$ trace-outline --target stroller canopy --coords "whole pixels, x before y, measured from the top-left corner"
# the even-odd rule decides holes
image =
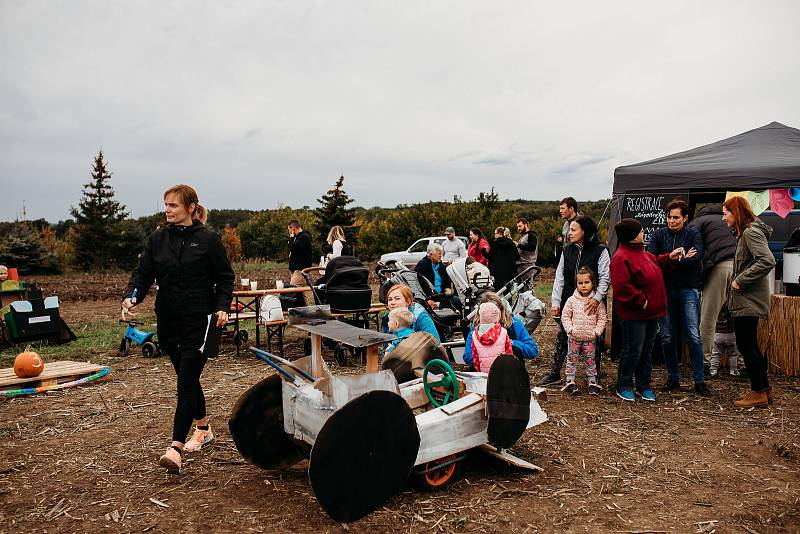
[[[329,289],[335,288],[340,289],[362,289],[369,286],[368,280],[369,276],[369,271],[360,260],[352,256],[339,256],[331,260],[325,267],[325,275],[318,280],[318,284],[326,284]]]

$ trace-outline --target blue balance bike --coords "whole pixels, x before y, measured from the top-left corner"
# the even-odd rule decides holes
[[[158,342],[155,338],[155,332],[144,332],[136,328],[137,325],[142,324],[132,321],[126,321],[120,320],[120,323],[126,323],[127,327],[121,340],[119,351],[120,356],[127,356],[132,344],[136,344],[140,346],[144,357],[150,357],[161,356],[161,351]]]

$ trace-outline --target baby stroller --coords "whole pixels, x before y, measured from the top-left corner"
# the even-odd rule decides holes
[[[312,288],[315,305],[329,305],[332,313],[348,315],[339,319],[345,322],[361,328],[369,328],[369,321],[368,312],[371,308],[372,290],[368,283],[369,271],[360,260],[352,256],[340,256],[332,259],[325,267],[312,267],[304,269],[301,272],[308,286]],[[326,346],[333,350],[336,361],[343,366],[347,364],[348,354],[352,352],[352,356],[363,356],[354,349],[327,339]],[[304,344],[304,350],[307,355],[311,353],[310,338]],[[314,283],[312,279],[312,273],[325,271]]]
[[[453,283],[459,297],[463,305],[463,315],[469,315],[477,304],[480,295],[487,291],[493,291],[493,279],[487,267],[470,257],[465,258],[459,258],[446,268],[447,273]]]
[[[452,340],[454,332],[459,330],[459,323],[462,317],[460,313],[450,308],[440,308],[434,309],[429,305],[428,300],[439,302],[449,297],[444,294],[438,294],[429,280],[418,273],[409,269],[401,263],[393,260],[384,264],[378,264],[376,271],[381,281],[379,296],[380,301],[386,305],[388,290],[396,284],[407,285],[411,290],[416,302],[423,306],[431,317],[442,342]]]

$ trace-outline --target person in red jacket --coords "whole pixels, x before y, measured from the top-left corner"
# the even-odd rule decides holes
[[[622,219],[614,228],[618,238],[619,246],[610,264],[610,270],[614,309],[621,325],[623,343],[618,370],[617,396],[626,401],[635,401],[635,394],[644,400],[654,402],[656,398],[651,386],[652,362],[652,349],[658,328],[657,318],[665,317],[667,296],[662,272],[654,255],[644,250],[644,236],[642,226],[636,219]],[[636,393],[634,393],[634,375],[636,384]]]

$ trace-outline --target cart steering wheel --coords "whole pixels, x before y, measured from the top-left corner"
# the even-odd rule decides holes
[[[424,368],[422,377],[424,388],[426,395],[434,407],[440,407],[458,399],[459,390],[458,381],[455,373],[451,366],[446,362],[440,359],[435,359],[428,362]],[[433,387],[441,387],[445,389],[446,393],[442,402],[440,404],[433,394]],[[429,372],[442,375],[440,379],[434,382],[428,382],[428,376]]]

